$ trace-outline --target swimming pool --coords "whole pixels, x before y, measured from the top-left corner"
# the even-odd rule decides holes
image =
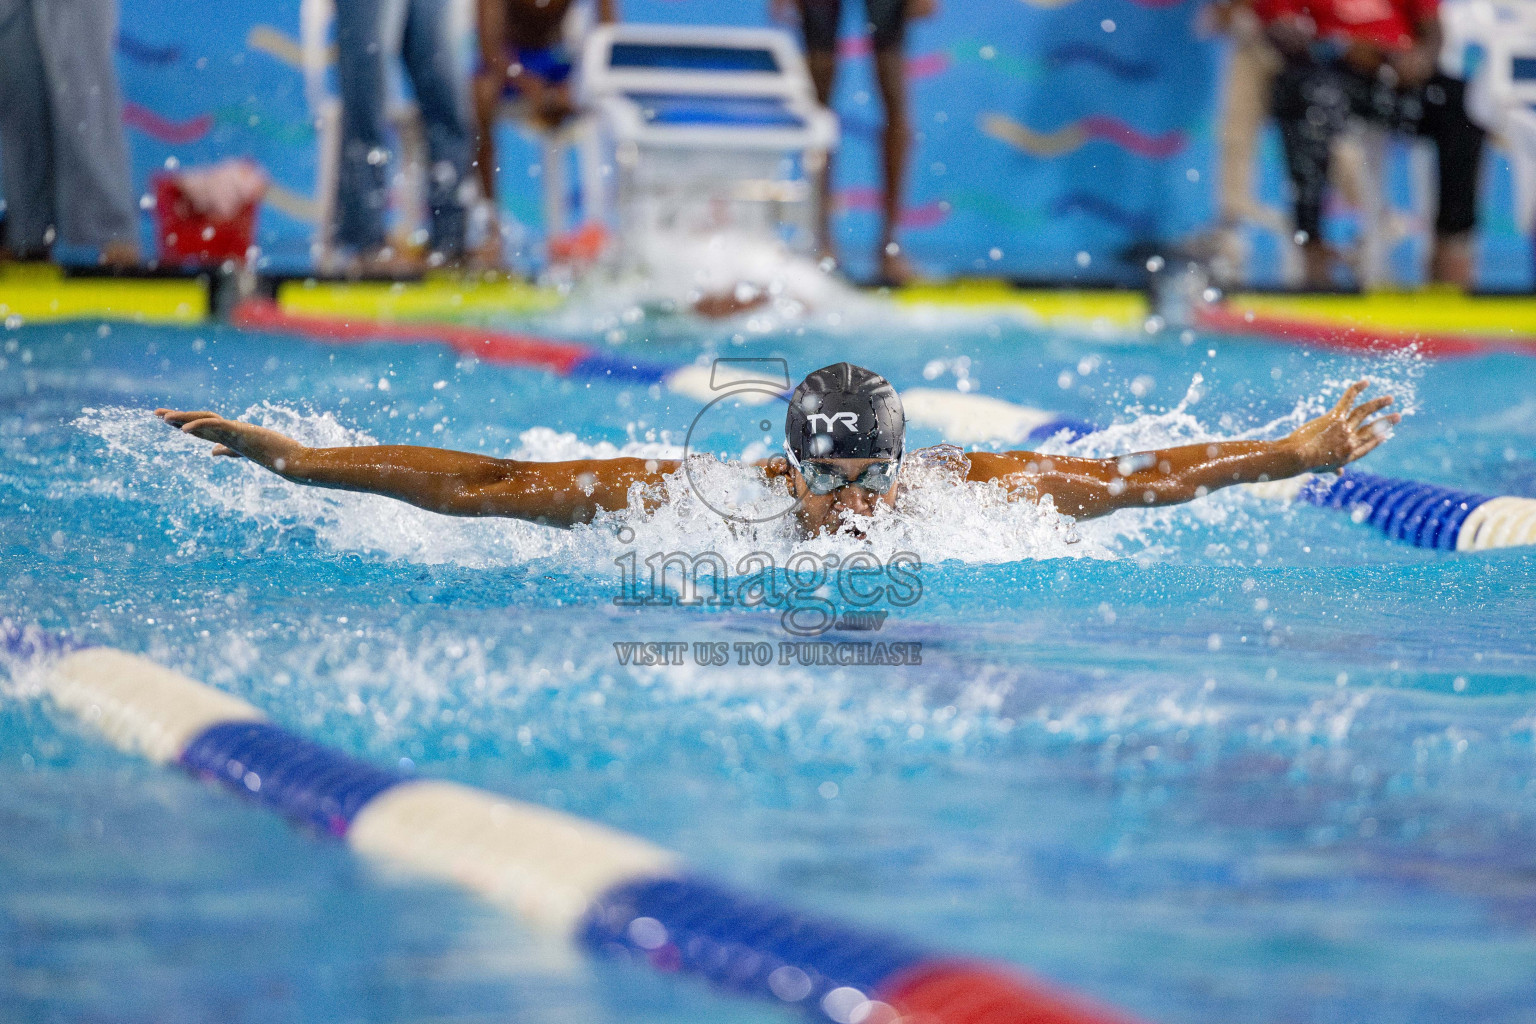
[[[157,404],[245,413],[318,442],[418,442],[543,458],[676,444],[701,403],[654,389],[476,363],[437,346],[333,346],[221,329],[79,324],[8,329],[0,343],[0,573],[8,615],[148,656],[244,697],[290,727],[354,754],[563,808],[645,836],[708,870],[801,906],[1012,962],[1158,1021],[1529,1021],[1536,1002],[1536,684],[1532,684],[1533,548],[1454,556],[1396,545],[1340,513],[1228,494],[1182,509],[1122,514],[1072,530],[1042,513],[931,488],[874,547],[921,556],[921,597],[860,638],[922,644],[922,664],[894,666],[622,666],[614,643],[785,640],[772,610],[615,605],[627,553],[800,548],[774,532],[744,537],[685,501],[648,521],[559,534],[524,524],[440,519],[381,499],[297,489],[173,434],[146,413]],[[778,1013],[616,965],[579,962],[465,896],[380,872],[194,780],[119,756],[27,696],[27,666],[12,666],[0,710],[0,1003],[21,1020],[770,1020]],[[561,312],[542,325],[658,360],[781,355],[795,374],[844,357],[882,371],[899,386],[956,386],[1116,427],[1081,444],[1086,451],[1280,427],[1309,398],[1364,372],[1403,391],[1415,413],[1364,468],[1491,493],[1536,494],[1536,409],[1523,356],[1432,362],[1349,358],[1220,337],[1073,336],[985,318],[921,320],[868,311],[836,323],[694,326],[678,320]]]

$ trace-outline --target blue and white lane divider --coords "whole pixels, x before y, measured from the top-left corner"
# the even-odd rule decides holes
[[[940,955],[922,945],[805,914],[690,872],[676,856],[648,842],[570,815],[445,781],[424,780],[368,764],[276,726],[252,705],[137,656],[103,647],[80,647],[64,637],[0,620],[0,653],[41,664],[44,689],[57,706],[92,726],[119,749],[182,768],[265,806],[319,835],[341,838],[365,855],[465,888],[596,954],[620,956],[668,973],[692,975],[734,992],[759,997],[840,1024],[1126,1024],[1123,1015],[1042,985],[1005,966]]]
[[[1369,524],[1393,540],[1419,547],[1451,551],[1474,551],[1536,544],[1536,499],[1511,496],[1488,496],[1435,485],[1382,477],[1348,469],[1340,474],[1309,474],[1270,483],[1249,485],[1249,490],[1261,496],[1301,502],[1348,512],[1356,522]]]

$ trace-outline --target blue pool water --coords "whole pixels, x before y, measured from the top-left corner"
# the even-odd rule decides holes
[[[617,606],[619,558],[665,551],[817,551],[769,528],[744,537],[683,497],[653,517],[561,533],[519,523],[443,519],[377,498],[297,489],[169,431],[147,412],[158,404],[247,415],[319,443],[417,442],[544,459],[677,444],[700,403],[658,391],[470,362],[434,346],[341,346],[235,332],[81,324],[13,328],[0,337],[0,613],[143,654],[256,703],[284,725],[358,755],[598,818],[678,851],[699,867],[798,905],[1018,964],[1154,1020],[1173,1022],[1536,1022],[1536,548],[1457,556],[1402,547],[1337,512],[1228,493],[1183,509],[1122,514],[1074,529],[1045,513],[931,485],[872,535],[875,550],[921,556],[922,597],[861,638],[922,643],[922,664],[896,667],[621,666],[615,642],[784,641],[780,616],[769,609]],[[620,966],[583,962],[464,895],[395,877],[182,775],[121,756],[35,700],[30,665],[8,664],[0,688],[0,1019],[27,1021],[769,1021],[779,1014]],[[1396,388],[1414,414],[1364,468],[1483,492],[1536,495],[1536,402],[1529,361],[1509,355],[1435,364],[1343,357],[1230,338],[1077,337],[984,318],[919,323],[871,313],[837,324],[695,327],[655,320],[556,325],[658,359],[779,354],[797,374],[842,357],[880,369],[900,387],[957,385],[1115,427],[1080,444],[1085,452],[1280,429],[1362,372]]]

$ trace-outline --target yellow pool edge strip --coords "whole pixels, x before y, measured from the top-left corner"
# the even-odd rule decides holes
[[[1468,296],[1453,292],[1430,290],[1345,296],[1233,292],[1224,303],[1230,309],[1283,320],[1399,332],[1536,341],[1536,296]],[[414,282],[340,282],[296,279],[279,282],[276,295],[281,309],[298,314],[389,321],[485,322],[500,317],[532,315],[556,310],[566,299],[561,290],[510,278],[483,280],[446,276]],[[0,266],[0,321],[47,322],[90,319],[187,325],[205,322],[212,314],[206,278],[160,278],[68,277],[46,264]],[[962,279],[875,292],[896,307],[905,310],[949,310],[1018,316],[1046,327],[1093,332],[1140,332],[1151,310],[1145,293],[1129,290],[1020,288],[997,279]]]
[[[1379,292],[1360,295],[1233,293],[1227,297],[1226,307],[1239,313],[1251,312],[1261,316],[1330,325],[1374,328],[1406,333],[1466,335],[1472,337],[1536,338],[1536,296],[1470,296],[1455,291],[1429,290],[1414,292]]]
[[[281,283],[276,296],[283,311],[307,315],[344,316],[382,320],[468,319],[547,312],[559,306],[566,298],[559,290],[516,280],[481,281],[446,278],[417,283],[293,281]],[[910,309],[929,308],[1012,313],[1052,326],[1088,329],[1139,330],[1149,312],[1145,295],[1132,290],[1067,290],[1021,289],[997,280],[964,280],[941,284],[923,284],[878,293],[897,306]]]
[[[384,321],[446,319],[452,321],[510,315],[525,315],[550,311],[565,301],[561,291],[518,280],[477,281],[447,277],[416,282],[336,282],[309,280],[287,280],[278,286],[277,303],[286,312],[308,315],[353,317]]]
[[[164,324],[194,324],[203,322],[211,315],[207,282],[199,279],[65,278],[58,276],[24,274],[10,271],[0,274],[0,320],[10,322],[13,317],[23,322],[48,322],[74,320],[109,320]]]

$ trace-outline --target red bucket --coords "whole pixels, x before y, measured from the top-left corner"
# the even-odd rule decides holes
[[[228,220],[216,220],[197,212],[173,176],[160,173],[153,178],[161,261],[167,263],[202,265],[218,265],[230,260],[243,263],[253,245],[255,222],[259,202],[250,202]]]
[[[609,236],[603,225],[595,222],[588,222],[579,228],[548,240],[549,255],[552,262],[578,268],[591,266],[597,262],[609,245]]]

